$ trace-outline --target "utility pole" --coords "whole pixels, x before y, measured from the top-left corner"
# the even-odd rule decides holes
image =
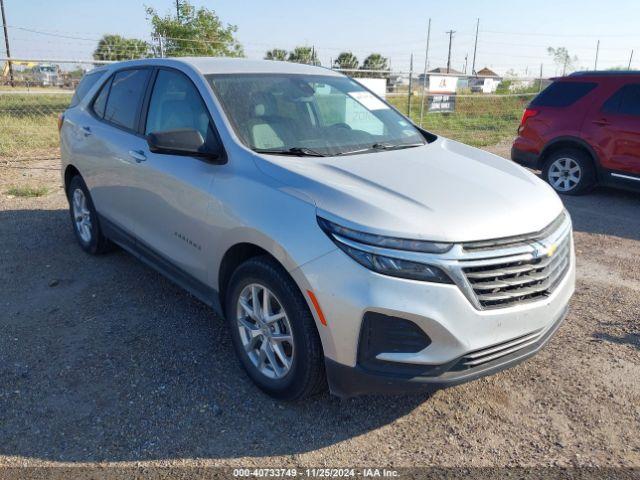
[[[0,0],[0,10],[1,10],[3,26],[7,58],[11,58],[9,43],[7,22],[6,19],[4,7],[4,0]],[[14,87],[14,80],[12,64],[11,60],[7,60],[9,73],[10,77],[10,83],[11,87]]]
[[[597,70],[598,58],[599,56],[600,40],[598,40],[597,43],[596,53],[594,66],[594,70]]]
[[[431,27],[431,18],[429,18],[428,25],[427,36],[427,40],[425,52],[425,59],[423,76],[422,89],[422,94],[420,116],[420,126],[422,127],[423,118],[425,101],[427,81],[428,64],[429,54],[430,37]]]
[[[468,52],[465,56],[463,71],[463,72],[466,76],[467,71],[468,57]]]
[[[476,65],[476,58],[477,48],[479,29],[479,17],[477,20],[476,31],[474,49],[472,66],[472,70],[471,71],[472,75],[475,75],[476,71],[475,67]]]
[[[539,81],[539,93],[542,89],[543,71],[543,65],[541,62],[540,66]]]
[[[176,0],[176,9],[177,19],[179,22],[180,18],[180,5],[179,0]]]
[[[629,70],[631,70],[631,65],[633,57],[634,51],[632,48],[629,60],[628,69]]]
[[[446,32],[449,36],[448,58],[447,61],[447,72],[445,73],[450,73],[451,55],[452,42],[453,34],[456,32],[452,30]]]
[[[410,57],[410,67],[409,76],[408,97],[408,103],[407,114],[410,119],[411,115],[411,102],[412,98],[413,78],[413,52]]]

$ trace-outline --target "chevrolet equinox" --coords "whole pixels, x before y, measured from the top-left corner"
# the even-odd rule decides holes
[[[329,69],[291,63],[209,58],[130,60],[95,69],[84,76],[60,122],[62,173],[75,235],[82,249],[93,255],[107,251],[115,243],[211,306],[227,323],[234,348],[249,377],[264,391],[280,399],[300,399],[326,388],[341,398],[366,393],[440,388],[465,382],[510,367],[539,351],[561,324],[574,289],[575,271],[571,221],[555,191],[529,171],[505,159],[424,131],[358,82]]]

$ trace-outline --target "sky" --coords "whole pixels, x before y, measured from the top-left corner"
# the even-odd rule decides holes
[[[378,52],[389,58],[393,70],[409,71],[410,55],[414,54],[414,68],[418,73],[424,68],[428,18],[432,19],[429,68],[447,65],[448,30],[454,30],[452,46],[452,67],[462,71],[467,56],[467,71],[471,70],[476,22],[481,19],[475,70],[487,66],[501,74],[511,71],[521,76],[537,76],[542,63],[545,77],[560,73],[547,52],[547,47],[565,47],[578,58],[577,66],[586,69],[594,68],[597,41],[600,40],[598,68],[628,66],[631,49],[635,50],[632,66],[640,70],[640,0],[538,0],[534,2],[485,0],[395,0],[326,0],[322,1],[288,0],[191,0],[193,4],[215,10],[223,22],[238,26],[237,36],[249,58],[262,58],[266,50],[273,48],[291,49],[298,45],[315,46],[323,65],[328,65],[342,51],[350,50],[362,61],[370,52]],[[151,6],[162,14],[175,10],[175,0],[4,0],[13,58],[62,59],[86,60],[90,58],[100,36],[109,33],[150,40],[150,29],[144,6]],[[2,44],[0,56],[6,55]]]

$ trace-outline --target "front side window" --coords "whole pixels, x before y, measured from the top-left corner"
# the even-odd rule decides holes
[[[149,105],[145,130],[145,134],[156,132],[164,132],[184,129],[197,130],[210,145],[213,140],[210,121],[207,109],[199,93],[191,81],[182,73],[166,70],[160,70],[157,75]]]
[[[114,75],[104,111],[104,119],[116,125],[131,130],[136,130],[138,115],[149,75],[149,70],[145,69],[135,70],[131,69],[118,72]]]
[[[280,153],[305,150],[321,155],[337,155],[353,153],[364,153],[380,150],[418,146],[426,143],[422,134],[405,118],[356,82],[346,77],[334,76],[287,74],[222,74],[206,76],[236,132],[245,145],[254,150],[267,153]]]

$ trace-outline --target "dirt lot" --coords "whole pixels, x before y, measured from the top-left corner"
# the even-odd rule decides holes
[[[302,404],[279,404],[259,392],[242,373],[234,357],[224,325],[204,305],[122,251],[90,258],[75,245],[55,160],[0,165],[0,466],[117,463],[122,465],[361,466],[575,466],[640,466],[640,195],[601,189],[588,196],[564,199],[573,217],[578,258],[578,285],[569,317],[549,345],[530,361],[495,376],[427,396],[371,397],[341,401],[325,394]],[[38,199],[7,196],[9,185],[48,185],[52,192]],[[493,150],[504,154],[504,146]]]

